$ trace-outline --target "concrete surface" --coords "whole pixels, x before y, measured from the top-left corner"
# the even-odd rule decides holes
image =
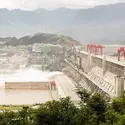
[[[75,86],[69,78],[65,75],[59,75],[55,77],[55,82],[56,80],[57,87],[59,98],[64,98],[68,96],[70,96],[72,101],[78,103],[76,102],[80,101],[79,96],[78,98],[78,94],[77,96],[75,89],[76,91],[76,87]]]

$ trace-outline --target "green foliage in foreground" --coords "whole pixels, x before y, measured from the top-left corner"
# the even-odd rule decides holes
[[[84,90],[80,91],[77,92],[77,93],[81,99],[81,101],[77,106],[74,104],[72,102],[70,98],[70,97],[65,98],[61,99],[58,101],[50,101],[46,103],[41,105],[38,109],[24,108],[23,110],[16,112],[8,111],[1,113],[0,114],[0,125],[125,125],[125,96],[121,96],[120,98],[116,98],[111,102],[113,103],[108,103],[101,95],[97,93],[93,95],[91,95]]]

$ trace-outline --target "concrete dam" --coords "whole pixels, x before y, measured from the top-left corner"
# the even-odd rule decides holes
[[[117,60],[116,57],[108,56],[110,55],[106,56],[105,54],[100,55],[98,54],[96,55],[87,51],[75,48],[72,48],[68,53],[66,58],[65,61],[67,65],[67,66],[71,69],[67,71],[69,72],[71,77],[76,80],[78,86],[84,88],[90,92],[92,94],[93,94],[97,92],[99,93],[108,99],[111,99],[115,97],[118,97],[124,93],[124,85],[125,67],[125,61],[122,60],[120,61]]]

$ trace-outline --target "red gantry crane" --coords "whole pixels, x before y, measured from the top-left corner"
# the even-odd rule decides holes
[[[92,44],[88,44],[87,47],[87,51],[90,51],[90,53],[94,53],[95,55],[100,52],[101,56],[102,55],[103,49],[104,47],[101,45]]]
[[[124,55],[124,59],[125,61],[125,51],[124,47],[120,47],[122,48],[118,49],[118,54],[117,55],[118,57],[118,61],[120,61],[121,54],[123,54]]]

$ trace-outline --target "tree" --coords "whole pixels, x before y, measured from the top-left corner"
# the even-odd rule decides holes
[[[71,100],[70,97],[60,99],[59,101],[55,101],[55,100],[47,102],[41,105],[39,109],[31,109],[27,107],[20,111],[16,112],[6,112],[0,113],[0,125],[125,125],[125,116],[124,111],[125,105],[124,107],[125,102],[124,99],[125,97],[124,96],[118,97],[120,98],[115,98],[111,104],[107,103],[106,102],[104,98],[99,94],[96,93],[96,94],[90,96],[90,95],[85,93],[88,91],[83,91],[82,93],[80,90],[79,95],[81,98],[82,102],[86,101],[86,105],[84,104],[76,106]]]
[[[111,124],[115,125],[119,119],[120,118],[120,114],[119,114],[116,112],[109,106],[105,114],[105,118],[106,122],[105,120],[106,125],[113,125]]]
[[[105,113],[107,109],[107,104],[105,100],[100,94],[97,93],[92,96],[90,98],[87,104],[87,106],[91,112],[92,111],[95,115],[96,113],[97,119],[97,125],[101,122],[105,122],[105,116],[104,118],[105,114]]]
[[[125,95],[122,95],[122,96],[118,98],[114,98],[112,104],[111,104],[114,111],[119,113],[124,114],[125,112]]]
[[[17,121],[19,124],[20,125],[34,125],[34,117],[35,111],[27,107],[24,107],[26,108],[22,108],[24,109],[18,112],[17,113]]]
[[[89,100],[90,96],[90,95],[87,91],[86,89],[78,89],[77,93],[81,100],[81,102],[85,103]]]
[[[76,116],[78,112],[78,109],[76,107],[71,101],[69,97],[65,98],[66,99],[62,98],[60,101],[56,101],[48,102],[44,104],[38,109],[36,113],[36,117],[35,121],[37,125],[76,125],[75,115]]]
[[[14,120],[18,117],[16,117],[16,113],[12,112],[2,112],[4,113],[0,113],[0,125],[17,125],[17,122]]]
[[[80,104],[80,109],[79,110],[76,118],[77,124],[78,125],[97,125],[97,117],[95,113],[90,110],[87,106],[81,105]]]

